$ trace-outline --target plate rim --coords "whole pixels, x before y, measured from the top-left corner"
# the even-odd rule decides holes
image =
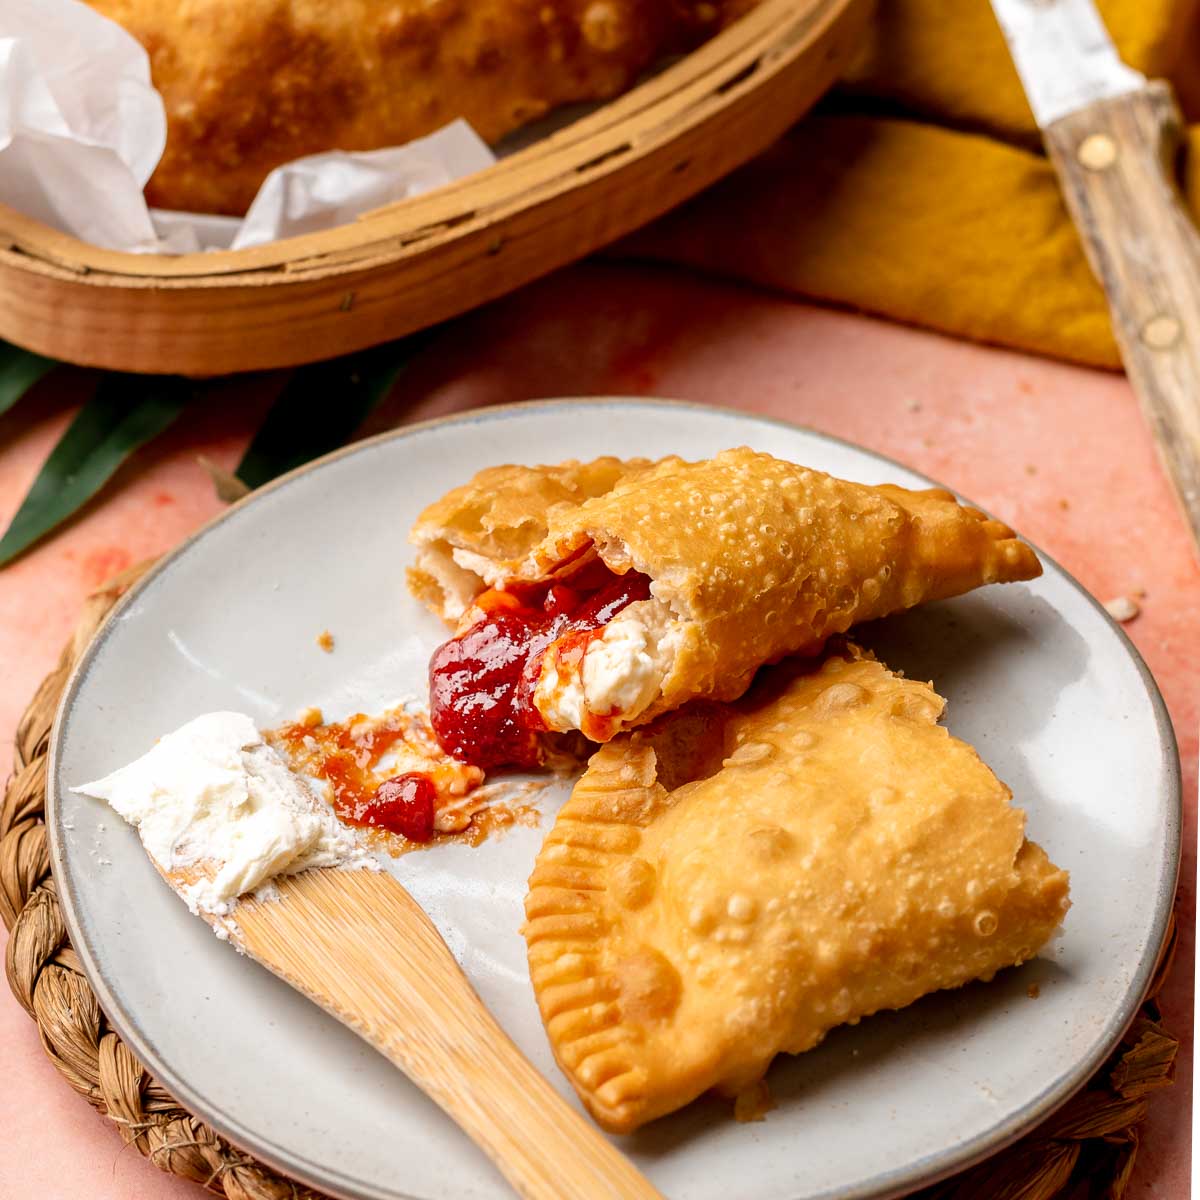
[[[861,453],[916,477],[929,487],[945,486],[897,459],[838,436],[777,417],[750,413],[733,407],[656,397],[583,396],[549,398],[476,408],[402,425],[347,445],[300,466],[253,491],[208,520],[155,562],[114,604],[70,672],[56,708],[48,742],[45,811],[50,864],[66,931],[109,1025],[130,1046],[144,1067],[166,1086],[179,1103],[238,1148],[282,1174],[345,1200],[421,1200],[402,1190],[379,1191],[313,1159],[298,1156],[222,1113],[177,1076],[150,1040],[135,1031],[136,1021],[116,999],[83,936],[77,897],[69,884],[59,820],[58,764],[64,724],[96,656],[124,612],[193,545],[247,505],[341,459],[439,427],[482,423],[528,413],[583,406],[670,409],[678,412],[699,411],[801,433]],[[1058,1077],[1024,1109],[950,1151],[940,1151],[880,1175],[852,1191],[838,1190],[836,1200],[885,1200],[966,1170],[1015,1142],[1069,1100],[1095,1074],[1137,1016],[1165,950],[1181,868],[1182,832],[1182,781],[1178,745],[1171,717],[1154,676],[1125,630],[1107,612],[1101,602],[1051,556],[1026,538],[1039,557],[1105,619],[1133,664],[1151,707],[1162,751],[1167,815],[1162,864],[1149,943],[1155,950],[1143,957],[1095,1052]],[[798,1194],[794,1200],[833,1200],[833,1194]],[[981,508],[952,488],[945,488],[961,500]]]

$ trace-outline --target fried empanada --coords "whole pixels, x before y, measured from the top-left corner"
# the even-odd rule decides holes
[[[525,929],[533,987],[555,1055],[590,1111],[604,1128],[623,1133],[679,1107],[711,1088],[736,1096],[760,1081],[775,1054],[810,1050],[834,1027],[981,978],[1034,956],[1068,909],[1068,876],[1024,836],[1025,815],[975,751],[936,724],[944,703],[929,685],[901,678],[851,646],[817,665],[792,663],[776,668],[736,705],[698,704],[599,749],[546,839],[529,882]]]
[[[142,43],[149,54],[153,82],[164,98],[169,130],[165,152],[146,189],[151,204],[207,212],[243,214],[269,170],[301,156],[328,150],[360,151],[402,145],[461,116],[489,143],[565,103],[606,98],[621,92],[662,55],[691,48],[754,5],[751,0],[341,0],[336,3],[287,0],[86,0],[100,13],[116,21]]]
[[[600,742],[696,698],[734,699],[745,691],[758,667],[792,653],[812,653],[853,624],[990,583],[1029,579],[1041,573],[1037,557],[1008,527],[956,502],[950,492],[852,484],[742,447],[693,464],[674,457],[653,464],[603,459],[582,466],[493,468],[426,510],[411,532],[418,549],[409,587],[441,616],[457,622],[460,639],[440,651],[432,671],[433,726],[448,749],[471,762],[535,761],[529,748],[537,732],[577,730]],[[504,695],[475,669],[512,652],[524,636],[528,653],[518,681]],[[483,713],[517,730],[490,759],[473,757],[485,737]],[[456,732],[455,721],[466,710],[475,726]]]

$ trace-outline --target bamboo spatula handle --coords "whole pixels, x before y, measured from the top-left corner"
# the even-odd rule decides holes
[[[1179,144],[1180,115],[1168,85],[1155,81],[1145,89],[1096,103],[1051,124],[1044,132],[1047,148],[1061,179],[1066,199],[1093,269],[1106,291],[1124,364],[1148,420],[1196,541],[1200,546],[1200,239],[1174,182],[1174,160]]]
[[[425,912],[391,876],[383,872],[315,870],[280,881],[281,901],[264,903],[242,900],[235,913],[235,939],[243,949],[350,1027],[404,1071],[485,1151],[521,1196],[534,1200],[661,1200],[660,1194],[606,1138],[565,1101],[529,1063],[488,1012]]]

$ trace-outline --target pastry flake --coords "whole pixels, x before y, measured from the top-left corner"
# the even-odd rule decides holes
[[[537,729],[580,732],[599,742],[700,697],[728,701],[744,693],[758,667],[793,653],[810,654],[854,624],[990,583],[1029,579],[1042,572],[1036,556],[1007,526],[961,504],[947,491],[853,484],[742,447],[693,464],[673,457],[654,464],[604,459],[555,467],[491,469],[425,511],[411,533],[419,551],[409,586],[437,613],[458,624],[459,635],[486,624],[500,600],[589,577],[601,589],[615,578],[644,581],[648,595],[629,588],[629,602],[586,629],[572,617],[530,667]]]
[[[557,1060],[597,1121],[612,1132],[627,1132],[713,1088],[735,1097],[759,1082],[776,1054],[810,1050],[833,1028],[879,1011],[904,1007],[929,992],[985,979],[1038,953],[1068,908],[1068,876],[1024,836],[1025,815],[973,749],[936,724],[945,704],[929,685],[904,679],[853,647],[813,663],[778,667],[737,705],[697,704],[599,749],[546,839],[529,882],[525,933],[534,992]]]

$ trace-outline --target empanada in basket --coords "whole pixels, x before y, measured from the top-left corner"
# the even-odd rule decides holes
[[[147,48],[154,84],[164,98],[169,132],[165,151],[146,191],[152,205],[208,212],[243,214],[269,170],[303,155],[332,150],[360,151],[402,145],[461,116],[489,143],[566,103],[608,98],[628,88],[656,59],[697,45],[754,5],[755,0],[340,0],[321,3],[290,0],[87,0],[91,7],[123,26]]]
[[[534,990],[556,1058],[595,1118],[609,1131],[626,1132],[712,1089],[736,1096],[760,1080],[774,1056],[815,1047],[832,1027],[909,1004],[929,992],[985,979],[1038,953],[1068,909],[1068,876],[1024,835],[1025,815],[975,751],[936,724],[944,704],[929,685],[901,678],[852,646],[823,660],[776,667],[737,705],[695,704],[645,730],[624,735],[598,750],[546,839],[529,882],[525,933]]]
[[[437,613],[457,625],[458,635],[435,656],[430,679],[433,725],[446,750],[481,766],[537,762],[539,734],[577,730],[600,742],[700,697],[727,701],[744,693],[758,667],[793,653],[816,653],[828,638],[861,622],[993,582],[1030,579],[1041,573],[1037,557],[1007,526],[957,502],[949,492],[851,483],[741,447],[700,462],[602,459],[553,467],[501,467],[485,471],[426,510],[410,534],[418,549],[409,587]]]

